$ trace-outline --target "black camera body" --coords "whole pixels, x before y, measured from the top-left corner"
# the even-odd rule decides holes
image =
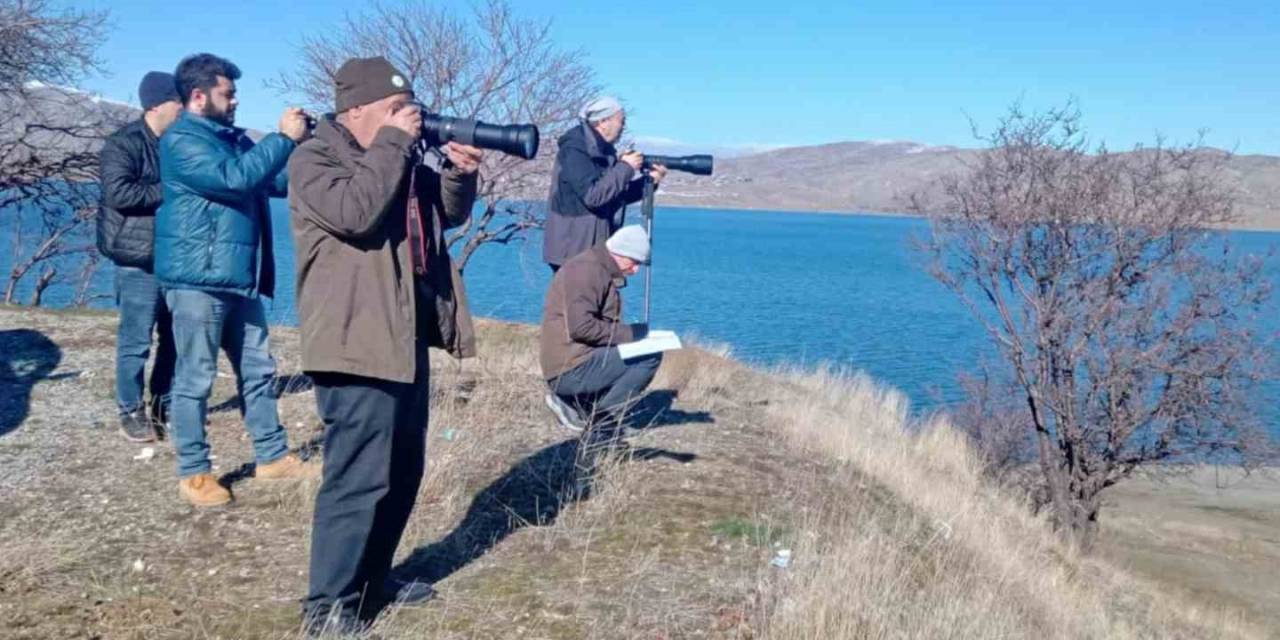
[[[539,131],[536,125],[530,124],[495,125],[476,120],[452,117],[431,113],[421,103],[414,103],[422,113],[421,139],[429,146],[439,146],[451,141],[481,148],[495,150],[528,160],[536,157],[539,146]]]
[[[650,155],[644,154],[644,168],[650,168],[655,165],[665,166],[668,170],[678,171],[705,176],[713,175],[713,156],[704,154],[681,156]]]

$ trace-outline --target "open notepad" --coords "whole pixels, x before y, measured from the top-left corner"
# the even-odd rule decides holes
[[[681,349],[682,344],[679,338],[673,331],[661,330],[650,330],[644,339],[627,343],[619,344],[618,348],[622,359],[626,360],[665,351]]]

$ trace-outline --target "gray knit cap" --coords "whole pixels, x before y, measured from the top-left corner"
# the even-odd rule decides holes
[[[608,118],[623,110],[623,106],[617,98],[610,96],[600,96],[590,101],[582,107],[579,113],[579,117],[587,122],[592,123]]]
[[[629,258],[641,264],[648,264],[650,257],[650,242],[647,234],[643,227],[636,225],[632,225],[621,228],[606,241],[606,248],[613,254]]]

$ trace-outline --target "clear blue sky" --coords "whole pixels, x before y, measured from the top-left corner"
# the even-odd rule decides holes
[[[1205,128],[1211,145],[1280,156],[1280,2],[977,2],[710,0],[686,3],[512,0],[517,14],[553,20],[553,36],[567,48],[582,48],[605,86],[630,104],[630,131],[639,138],[667,138],[699,148],[810,144],[842,140],[897,139],[972,147],[968,116],[987,125],[1017,98],[1030,107],[1046,107],[1076,97],[1091,135],[1120,148],[1151,139],[1157,131],[1175,140],[1188,140]],[[242,66],[240,125],[270,129],[286,100],[261,86],[265,79],[294,65],[301,36],[334,27],[346,10],[359,11],[366,3],[319,0],[179,3],[132,0],[97,0],[78,4],[111,9],[115,29],[101,50],[111,77],[91,79],[86,85],[107,97],[135,102],[136,82],[147,69],[170,70],[183,54],[205,50],[230,58]]]

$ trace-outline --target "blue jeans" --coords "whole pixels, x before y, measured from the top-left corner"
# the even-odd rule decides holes
[[[178,357],[171,395],[170,419],[180,478],[211,471],[205,427],[208,399],[215,379],[219,345],[225,351],[236,375],[238,393],[242,403],[244,423],[252,439],[256,462],[263,464],[280,459],[288,452],[287,435],[278,418],[276,397],[273,387],[275,364],[269,352],[267,323],[261,299],[231,294],[179,289],[165,291],[165,297],[173,316],[173,330]]]
[[[119,319],[116,348],[116,382],[117,404],[121,416],[140,410],[144,404],[144,375],[151,348],[153,329],[157,335],[156,358],[151,371],[149,386],[152,406],[167,404],[174,370],[175,353],[171,323],[172,318],[154,275],[142,269],[131,267],[117,267],[115,276],[116,300],[119,310]]]

